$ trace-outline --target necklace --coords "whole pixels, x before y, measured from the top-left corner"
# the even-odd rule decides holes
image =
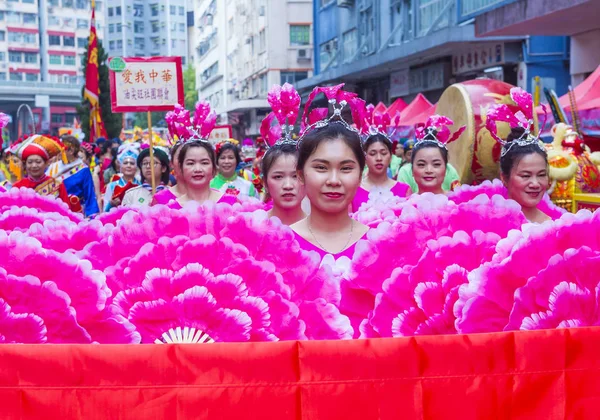
[[[307,220],[307,226],[309,230],[315,241],[320,248],[333,255],[339,254],[340,253],[346,249],[352,238],[354,224],[354,220],[352,218],[351,221],[351,227],[348,239],[346,243],[344,245],[339,252],[335,253],[332,253],[319,242],[310,225],[310,223],[308,219]]]

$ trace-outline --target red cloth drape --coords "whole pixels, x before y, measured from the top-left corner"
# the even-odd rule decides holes
[[[600,328],[453,336],[425,336],[408,338],[343,341],[181,345],[0,345],[0,418],[21,419],[118,419],[195,419],[199,418],[244,419],[559,419],[567,418],[592,419],[600,417]]]

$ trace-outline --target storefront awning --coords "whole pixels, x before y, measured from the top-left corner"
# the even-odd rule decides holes
[[[518,0],[485,13],[476,18],[476,37],[499,36],[552,35],[573,35],[600,28],[600,22],[597,18],[600,14],[600,2],[596,0]]]

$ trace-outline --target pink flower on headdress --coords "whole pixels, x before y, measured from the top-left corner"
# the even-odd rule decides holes
[[[366,108],[364,118],[364,125],[362,130],[360,130],[364,133],[371,132],[378,132],[388,137],[388,129],[392,122],[390,115],[386,112],[376,112],[374,104],[369,104]],[[399,113],[395,119],[395,124],[397,125],[399,121]]]
[[[272,125],[272,122],[276,119],[276,115],[271,111],[263,120],[261,124],[260,131],[262,137],[265,142],[271,147],[280,139],[282,134],[282,130],[280,125]]]
[[[444,144],[448,144],[458,139],[465,130],[466,126],[461,127],[453,133],[451,132],[449,127],[455,123],[450,118],[436,114],[429,117],[425,125],[420,125],[416,127],[415,134],[416,138],[421,142],[427,134],[433,129],[437,131],[436,137],[438,141]]]
[[[165,119],[171,137],[179,141],[193,139],[199,136],[203,139],[207,139],[216,124],[217,117],[215,113],[210,111],[210,104],[205,101],[199,101],[196,106],[193,122],[190,118],[190,112],[179,104],[175,105],[174,110],[166,114]]]
[[[309,115],[313,113],[310,108],[311,104],[319,93],[323,93],[329,101],[334,100],[338,103],[345,101],[349,104],[353,98],[357,98],[357,94],[345,91],[342,89],[344,85],[343,83],[335,86],[319,87],[315,87],[307,99],[302,117],[302,132],[304,132],[306,128],[312,124],[309,121]]]
[[[298,115],[301,101],[301,97],[291,84],[286,83],[282,86],[274,85],[269,92],[267,98],[268,102],[272,109],[280,125],[295,125]]]

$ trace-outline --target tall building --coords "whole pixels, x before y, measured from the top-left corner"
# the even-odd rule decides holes
[[[109,56],[181,56],[184,65],[187,61],[188,36],[187,21],[187,0],[106,0],[106,9],[105,13],[106,25],[106,46]]]
[[[82,71],[82,57],[86,50],[90,29],[91,7],[90,0],[8,0],[0,2],[0,109],[10,115],[15,121],[20,117],[26,120],[26,114],[15,113],[21,104],[28,104],[33,110],[36,130],[53,130],[71,123],[76,116],[75,105],[81,102],[81,89],[85,83]],[[105,2],[96,0],[96,27],[101,38],[104,26],[103,11]],[[28,127],[24,127],[22,131],[32,131],[30,120]],[[13,123],[13,134],[18,131]]]
[[[194,13],[195,19],[195,42],[196,52],[195,63],[199,96],[208,100],[221,117],[220,122],[224,124],[231,123],[234,129],[234,137],[259,136],[260,123],[269,110],[266,98],[268,91],[273,84],[294,83],[312,76],[312,0],[281,1],[253,0],[196,0]]]
[[[423,93],[431,102],[436,102],[446,87],[452,83],[485,75],[517,84],[519,77],[519,64],[522,60],[524,36],[496,36],[482,39],[477,38],[472,16],[483,3],[502,2],[498,0],[314,0],[315,76],[299,83],[299,87],[305,92],[317,85],[345,82],[348,88],[357,92],[369,102],[375,103],[382,101],[387,104],[400,97],[407,101],[412,100],[417,93]],[[470,10],[469,15],[462,14],[466,9]]]

